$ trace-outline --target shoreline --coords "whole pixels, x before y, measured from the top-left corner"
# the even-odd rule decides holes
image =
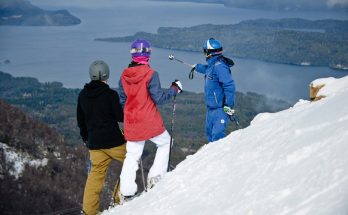
[[[238,56],[230,55],[229,55],[228,51],[227,54],[223,56],[234,58],[236,58],[248,60],[257,60],[262,62],[279,64],[282,65],[286,65],[302,67],[323,67],[338,71],[347,72],[348,74],[348,67],[344,67],[342,68],[336,67],[329,65],[324,65],[308,63],[304,61],[300,63],[296,63],[288,62],[287,63],[270,60],[265,60],[257,58],[247,57]],[[113,41],[112,42],[113,38],[96,38],[93,40],[97,42],[116,43],[123,43],[127,41]],[[153,46],[153,47],[162,49],[167,50],[180,51],[187,52],[200,53],[199,51],[195,51],[182,49],[176,48],[167,48],[154,45]]]

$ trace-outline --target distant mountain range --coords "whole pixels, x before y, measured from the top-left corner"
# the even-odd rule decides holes
[[[208,3],[223,4],[227,7],[241,8],[252,9],[271,10],[286,11],[301,11],[322,10],[344,10],[342,11],[348,10],[348,2],[344,0],[339,1],[335,0],[276,0],[278,1],[272,0],[153,0],[156,1],[168,1],[187,2]]]
[[[67,10],[47,11],[33,5],[29,1],[23,0],[0,0],[0,25],[8,25],[31,26],[61,26],[76,25],[81,23],[80,19],[70,14]]]
[[[149,39],[155,47],[178,50],[189,51],[202,51],[203,42],[212,37],[222,41],[225,55],[244,58],[257,59],[272,62],[308,66],[328,66],[335,69],[348,70],[348,21],[344,20],[323,20],[313,21],[295,18],[287,19],[262,19],[243,21],[237,24],[221,25],[206,24],[197,26],[180,28],[176,27],[160,27],[156,34],[143,32],[139,32],[134,35],[123,37],[118,37],[95,39],[100,41],[115,42],[129,42],[139,38]]]

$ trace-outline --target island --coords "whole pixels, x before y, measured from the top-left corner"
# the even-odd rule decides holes
[[[0,0],[0,25],[30,26],[63,26],[76,25],[81,23],[80,19],[72,15],[66,10],[49,11],[45,10],[33,5],[29,1],[23,0]]]
[[[316,0],[310,1],[277,1],[271,0],[259,2],[254,0],[151,0],[153,1],[188,2],[201,3],[205,3],[222,4],[227,7],[235,8],[254,9],[258,10],[289,11],[324,11],[326,10],[345,11],[348,9],[348,5],[346,1],[314,1]]]
[[[221,41],[223,45],[225,55],[232,57],[236,57],[261,60],[271,62],[304,66],[327,66],[334,69],[344,70],[348,70],[348,20],[334,20],[330,19],[314,21],[296,18],[287,18],[285,19],[260,19],[243,21],[236,24],[224,25],[206,24],[190,27],[160,27],[156,34],[144,32],[139,32],[133,35],[122,37],[100,38],[96,38],[97,41],[116,42],[130,42],[138,38],[148,39],[156,47],[177,50],[201,52],[204,41],[212,37]]]

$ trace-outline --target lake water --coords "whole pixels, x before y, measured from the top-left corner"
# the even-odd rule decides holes
[[[91,62],[96,59],[103,59],[108,63],[112,71],[109,83],[111,87],[118,87],[117,82],[122,71],[128,64],[130,60],[129,49],[129,43],[110,43],[94,41],[94,38],[129,35],[139,31],[154,32],[161,26],[183,27],[209,23],[216,24],[227,24],[236,23],[242,20],[261,18],[275,18],[298,17],[314,20],[327,18],[342,19],[348,19],[348,15],[343,12],[273,12],[227,8],[221,5],[210,4],[160,2],[144,2],[135,3],[118,2],[107,7],[90,8],[84,7],[68,7],[70,12],[82,19],[82,24],[77,26],[61,27],[32,27],[0,26],[0,63],[9,58],[11,64],[0,64],[0,70],[16,76],[26,76],[35,77],[44,82],[58,81],[63,83],[65,87],[80,88],[88,81],[88,69]],[[308,86],[311,80],[322,77],[340,77],[348,75],[346,72],[333,70],[325,67],[304,67],[278,64],[247,59],[233,58],[236,64],[232,69],[233,76],[236,82],[238,91],[245,92],[250,91],[293,102],[301,98],[308,99]],[[193,80],[188,79],[189,68],[177,62],[168,60],[168,55],[173,54],[178,58],[193,64],[205,62],[202,53],[177,51],[155,48],[154,47],[150,63],[153,68],[159,72],[163,88],[169,85],[175,79],[182,80],[185,91],[203,92],[203,77],[197,74]],[[39,5],[47,9],[54,9],[49,6]]]

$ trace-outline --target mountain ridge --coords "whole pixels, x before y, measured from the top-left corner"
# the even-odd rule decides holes
[[[306,66],[326,66],[335,69],[348,70],[348,46],[346,42],[348,39],[348,20],[334,20],[330,19],[313,21],[309,20],[294,18],[288,18],[286,19],[260,19],[244,21],[236,24],[223,25],[205,24],[189,27],[160,27],[156,34],[144,32],[138,32],[133,35],[122,37],[96,38],[97,41],[112,42],[130,42],[138,38],[142,38],[150,40],[153,46],[161,48],[186,51],[202,52],[202,43],[208,38],[214,37],[222,42],[225,55],[243,58],[254,59],[278,63]]]
[[[81,23],[80,19],[72,15],[66,10],[47,11],[33,5],[29,1],[23,0],[0,0],[0,25],[31,26],[63,26],[76,25]]]

